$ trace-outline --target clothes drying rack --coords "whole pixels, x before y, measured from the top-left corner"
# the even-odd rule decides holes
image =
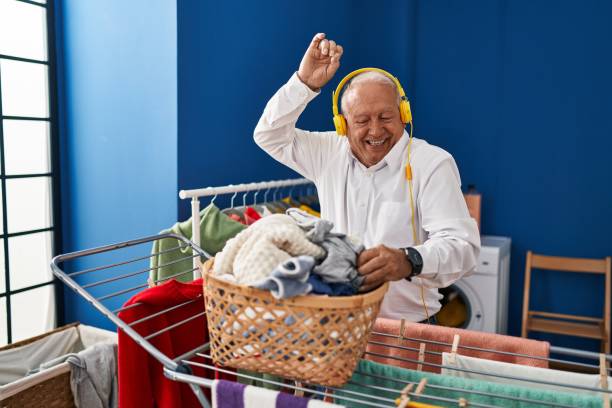
[[[247,193],[256,192],[252,200],[257,201],[257,194],[265,190],[263,202],[267,200],[268,193],[273,192],[274,200],[279,189],[312,188],[311,182],[305,179],[294,179],[180,191],[181,199],[191,198],[192,217],[194,229],[193,242],[179,235],[170,233],[161,234],[56,256],[50,264],[55,276],[93,306],[146,351],[163,366],[163,375],[172,380],[188,384],[203,407],[211,407],[201,387],[211,388],[213,379],[193,375],[191,367],[199,367],[218,372],[235,374],[240,378],[251,379],[279,386],[297,393],[308,393],[313,396],[333,397],[338,404],[351,402],[366,407],[389,407],[397,405],[394,399],[371,395],[374,390],[391,392],[399,397],[403,393],[418,403],[406,406],[417,406],[421,403],[488,408],[492,405],[470,402],[470,395],[480,395],[506,399],[509,404],[519,402],[536,404],[545,407],[569,407],[560,403],[537,401],[521,397],[491,394],[484,391],[468,390],[437,385],[425,385],[424,389],[416,382],[401,381],[391,378],[380,378],[393,381],[397,386],[393,388],[372,385],[351,383],[359,387],[357,391],[328,387],[294,381],[280,382],[239,373],[214,365],[208,352],[210,344],[203,339],[201,345],[179,356],[167,356],[154,345],[155,338],[205,314],[203,296],[165,309],[130,323],[125,322],[119,317],[119,313],[130,308],[140,307],[139,303],[122,306],[126,299],[148,287],[147,276],[154,268],[140,267],[140,263],[148,265],[149,259],[164,252],[192,249],[192,255],[156,267],[160,268],[189,259],[193,261],[193,268],[156,280],[155,284],[185,275],[199,277],[200,263],[202,258],[208,259],[210,255],[200,248],[199,235],[199,198],[204,197],[216,197],[223,194],[232,194],[232,203],[237,194],[243,192],[243,206]],[[604,379],[610,371],[607,364],[612,360],[612,356],[587,351],[551,346],[550,351],[555,354],[599,361],[599,365],[554,358],[549,358],[414,338],[402,336],[402,339],[452,348],[460,348],[544,360],[598,370]],[[566,387],[569,392],[599,392],[603,397],[604,406],[608,406],[611,392],[606,387],[598,388],[566,384],[545,380],[536,380],[497,373],[465,369],[430,363],[420,360],[380,355],[377,356],[434,367],[468,372],[515,381],[517,385],[539,384]],[[140,323],[157,318],[166,313],[196,302],[202,302],[202,311],[153,333],[139,333],[135,328]],[[151,245],[157,240],[176,239],[176,246],[156,253],[150,253]],[[436,389],[456,392],[463,397],[455,399],[429,395],[427,391]],[[392,345],[369,340],[370,344],[418,352],[420,349],[399,345]],[[83,269],[78,266],[86,260],[98,266]],[[377,336],[398,337],[390,334],[373,332]],[[438,351],[423,351],[427,354],[440,355]],[[133,256],[139,251],[147,255]],[[408,387],[417,386],[415,390]]]

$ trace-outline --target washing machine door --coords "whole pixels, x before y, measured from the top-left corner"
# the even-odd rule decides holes
[[[447,288],[440,289],[440,293],[445,297],[441,300],[442,308],[438,314],[438,324],[445,326],[454,327],[470,330],[481,331],[484,329],[484,310],[482,302],[474,289],[465,280],[461,280]]]

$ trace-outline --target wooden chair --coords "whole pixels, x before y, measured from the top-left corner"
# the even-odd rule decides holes
[[[528,250],[526,265],[524,290],[521,337],[526,337],[529,331],[544,332],[590,338],[601,340],[601,352],[610,353],[610,334],[611,268],[611,258],[599,259],[571,258],[537,255]],[[529,302],[532,268],[565,272],[573,272],[601,274],[605,277],[605,291],[603,318],[597,318],[529,310]]]

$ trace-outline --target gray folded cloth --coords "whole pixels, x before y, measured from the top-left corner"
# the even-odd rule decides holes
[[[324,282],[333,283],[348,283],[356,289],[360,287],[363,281],[364,277],[359,274],[357,270],[357,258],[359,253],[364,249],[363,245],[352,242],[347,236],[340,237],[329,234],[320,245],[327,251],[327,255],[322,262],[314,267],[312,272],[320,276]]]
[[[313,288],[307,281],[315,262],[314,257],[305,255],[291,258],[277,266],[268,277],[249,285],[260,289],[269,290],[274,297],[278,299],[283,299],[305,294],[309,293]]]
[[[312,242],[318,244],[323,243],[327,235],[331,233],[334,225],[331,221],[321,219],[310,214],[298,208],[291,208],[286,210],[286,214],[293,218],[293,219],[306,233],[306,237]]]
[[[356,289],[360,287],[364,278],[357,272],[357,256],[364,250],[364,246],[357,240],[343,234],[331,232],[333,225],[331,221],[320,219],[296,208],[291,208],[285,211],[306,233],[306,237],[312,242],[323,247],[327,253],[322,262],[318,264],[313,268],[312,272],[320,276],[324,282],[335,283],[348,283]]]
[[[105,344],[97,344],[86,349],[76,354],[69,355],[66,361],[71,365],[71,387],[73,394],[75,404],[77,408],[110,408],[117,407],[116,345],[111,343]]]

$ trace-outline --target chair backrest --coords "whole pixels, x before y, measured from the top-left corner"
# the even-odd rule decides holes
[[[580,272],[601,274],[605,274],[609,269],[609,258],[602,259],[576,258],[550,256],[534,254],[529,251],[531,263],[531,265],[528,263],[527,267],[564,272]]]
[[[561,257],[535,254],[528,250],[527,255],[525,275],[522,323],[522,336],[526,337],[526,328],[529,310],[530,285],[531,281],[531,272],[532,268],[562,272],[573,272],[597,274],[601,274],[605,275],[604,308],[603,318],[606,331],[609,334],[610,324],[610,298],[612,270],[612,258],[609,257],[601,259]]]

